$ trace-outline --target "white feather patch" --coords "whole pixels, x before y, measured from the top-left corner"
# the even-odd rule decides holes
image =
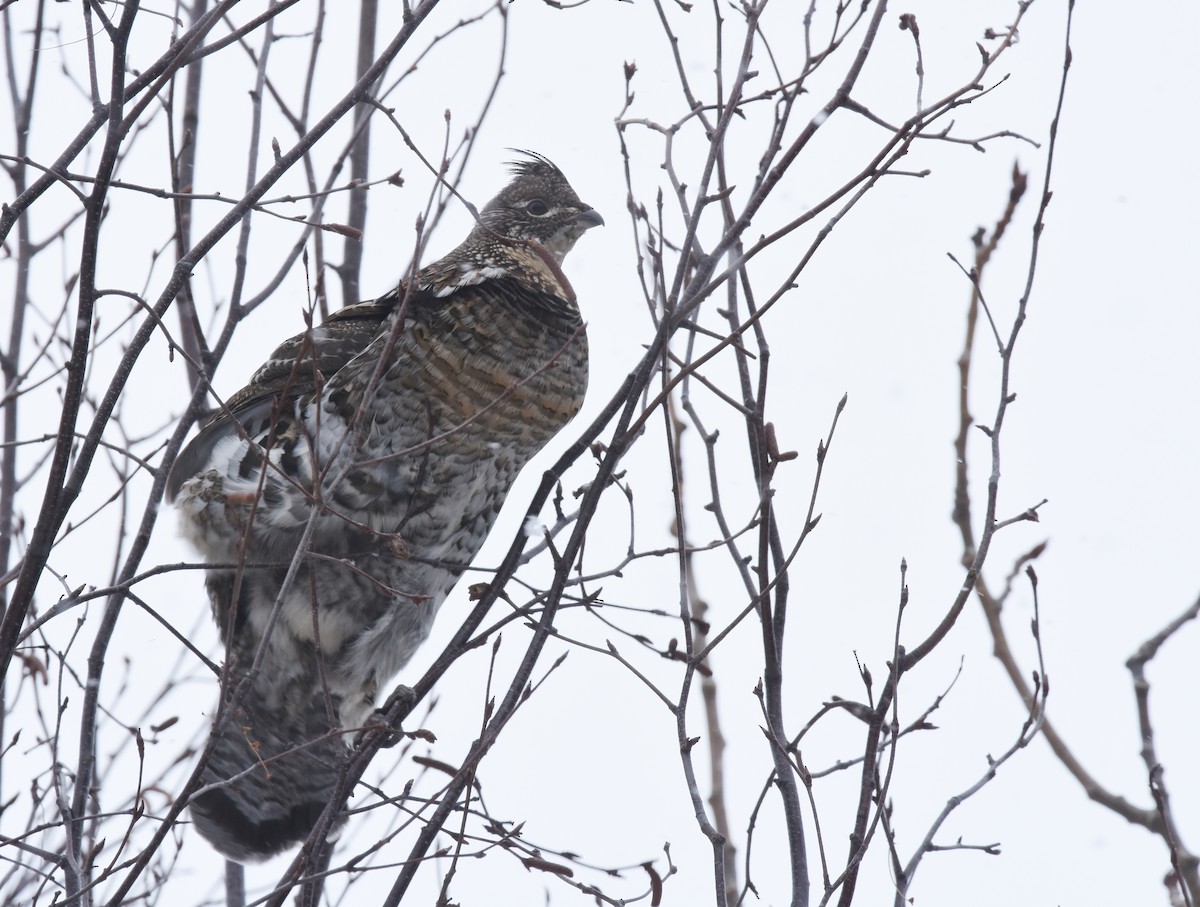
[[[493,279],[505,276],[508,272],[503,268],[491,265],[482,267],[477,267],[468,262],[463,262],[458,265],[462,276],[456,281],[445,285],[438,289],[434,296],[441,298],[447,296],[464,287],[477,285],[488,279]]]

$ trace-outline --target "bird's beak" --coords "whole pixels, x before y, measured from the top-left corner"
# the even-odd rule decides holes
[[[605,223],[601,215],[593,209],[589,208],[579,213],[575,218],[576,223],[581,224],[584,230],[597,226],[603,226]]]

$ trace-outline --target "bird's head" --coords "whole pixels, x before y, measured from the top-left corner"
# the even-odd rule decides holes
[[[483,228],[506,238],[521,241],[535,241],[547,249],[560,264],[578,239],[588,228],[604,224],[602,217],[579,198],[559,169],[545,157],[532,152],[522,152],[529,159],[512,162],[513,180],[481,212],[480,218]]]

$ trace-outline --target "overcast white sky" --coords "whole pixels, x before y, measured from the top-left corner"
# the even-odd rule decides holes
[[[1100,782],[1139,805],[1150,804],[1125,659],[1200,593],[1200,431],[1200,296],[1195,281],[1200,186],[1194,162],[1200,93],[1194,46],[1200,8],[1182,0],[1141,5],[1099,0],[1079,5],[1051,203],[1029,315],[1014,367],[1015,404],[1004,445],[1002,517],[1048,498],[1039,524],[1020,524],[1000,535],[988,578],[998,585],[1015,555],[1048,538],[1038,569],[1051,718]],[[951,508],[957,359],[969,286],[945,254],[970,257],[969,235],[1001,210],[1014,160],[1031,173],[1031,192],[985,286],[999,321],[1008,324],[1024,281],[1031,219],[1061,67],[1065,2],[1036,0],[1015,46],[994,74],[1012,77],[959,122],[964,133],[1013,129],[1044,144],[993,141],[983,155],[964,147],[918,147],[909,163],[930,177],[885,183],[843,222],[771,322],[776,368],[773,413],[782,446],[802,451],[783,487],[794,490],[793,532],[803,521],[814,449],[844,391],[851,398],[827,465],[820,526],[792,573],[795,616],[787,653],[789,722],[796,727],[832,694],[861,699],[854,653],[883,677],[903,557],[909,566],[911,640],[934,624],[963,580]],[[532,148],[555,160],[608,226],[588,233],[566,264],[589,324],[594,370],[587,408],[559,447],[606,402],[653,333],[638,290],[614,120],[623,103],[623,62],[638,62],[634,115],[672,122],[684,109],[651,4],[597,1],[567,12],[526,0],[512,4],[508,72],[462,190],[481,203],[503,182],[507,147]],[[496,814],[525,821],[528,839],[561,845],[604,867],[658,858],[667,840],[680,874],[666,885],[666,905],[704,904],[710,884],[708,849],[691,816],[667,713],[644,688],[612,662],[576,650],[497,747],[480,779]],[[1166,905],[1162,843],[1090,802],[1039,739],[950,821],[938,840],[1002,844],[1001,857],[962,852],[928,856],[913,890],[918,905]],[[942,650],[915,674],[905,706],[912,716],[963,671],[930,732],[902,746],[894,795],[901,838],[911,847],[947,798],[969,785],[1014,738],[1023,717],[973,605]],[[859,99],[900,119],[912,107],[911,38],[895,26],[899,13],[914,12],[921,25],[929,99],[964,81],[979,63],[974,41],[1011,20],[1015,2],[914,2],[892,6]],[[1200,849],[1200,733],[1194,697],[1200,628],[1186,627],[1150,668],[1158,748],[1187,844]],[[414,87],[389,100],[418,142],[437,155],[443,108],[467,117],[494,69],[493,28],[473,30],[423,66]],[[752,690],[761,670],[753,628],[744,628],[715,657],[729,739],[729,793],[734,827],[742,830],[769,765]],[[391,286],[406,258],[423,187],[420,167],[381,118],[375,133],[373,177],[402,168],[410,185],[373,191],[362,285],[368,294]],[[871,144],[872,133],[839,111],[778,200],[777,221],[818,201]],[[227,130],[203,136],[197,190],[236,194],[244,176],[247,72],[212,71],[230,92],[212,95]],[[579,903],[580,896],[494,855],[462,869],[452,893],[464,904]],[[428,754],[454,764],[478,730],[485,652],[449,674],[430,722],[440,741]],[[280,293],[241,336],[216,381],[227,395],[280,339],[298,330],[305,278],[298,269],[290,278],[296,309]],[[183,573],[144,589],[183,631],[212,643],[198,575]],[[182,408],[186,389],[179,363],[131,389],[130,419],[161,428]],[[654,441],[629,463],[647,539],[664,538],[670,515]],[[182,717],[149,753],[163,765],[202,733],[216,685],[194,682],[194,698],[149,718]],[[670,610],[676,594],[672,560],[605,585],[606,600]],[[134,677],[154,678],[177,654],[161,629],[132,612],[123,624]],[[219,860],[193,837],[173,881],[179,904],[219,895]],[[104,280],[138,290],[162,236],[130,244],[131,258],[106,260]],[[767,835],[758,841],[753,874],[763,904],[787,903],[786,881]],[[417,678],[469,606],[461,589],[445,604],[433,636],[403,675]],[[807,4],[777,0],[763,26],[785,55]],[[656,139],[633,132],[636,175],[647,200],[662,177]],[[717,622],[742,607],[741,595],[720,572],[700,573]],[[84,532],[59,555],[72,584],[107,581],[107,561],[83,569]],[[233,243],[224,241],[196,284],[226,299]],[[888,867],[876,858],[861,876],[859,903],[891,903]],[[1010,629],[1032,670],[1029,596],[1021,590],[1010,603]],[[858,738],[827,735],[804,753],[814,769],[851,753]],[[518,485],[492,542],[504,543],[536,482],[536,467]],[[272,261],[295,235],[277,224],[255,233],[256,253]],[[188,557],[164,519],[147,565]],[[431,242],[430,258],[448,250],[470,221],[457,211]],[[849,778],[817,790],[831,816],[844,815]],[[54,430],[53,404],[25,414],[28,437]],[[329,43],[350,67],[349,23],[330,22]],[[974,402],[978,419],[988,421],[995,396],[988,367]],[[705,78],[708,44],[684,45],[688,73]],[[110,230],[138,230],[133,205],[116,212]],[[45,128],[33,156],[55,154],[63,139]],[[568,617],[564,626],[603,642],[596,625]],[[828,837],[839,860],[846,841],[839,817]],[[620,512],[598,525],[623,545]],[[55,4],[69,41],[79,17]],[[509,630],[505,651],[514,662],[524,638]],[[750,135],[743,140],[747,174],[759,155]],[[154,297],[168,270],[160,264],[147,282]],[[81,106],[60,128],[71,135],[87,111]],[[986,472],[976,440],[976,496]],[[712,9],[699,3],[689,19],[706,24]],[[12,266],[0,258],[0,285],[11,286]],[[502,546],[490,545],[479,563],[495,563]],[[291,27],[302,32],[312,13],[299,11]],[[479,3],[440,13],[445,24]],[[640,879],[609,893],[634,895]],[[346,90],[330,83],[325,103]],[[273,271],[252,266],[250,282]]]

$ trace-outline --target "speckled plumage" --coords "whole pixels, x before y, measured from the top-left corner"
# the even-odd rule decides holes
[[[481,211],[480,222],[461,246],[385,296],[340,310],[325,323],[285,342],[178,457],[167,491],[181,512],[185,533],[211,562],[273,565],[210,571],[207,582],[212,608],[227,645],[232,688],[261,659],[241,706],[220,726],[205,785],[247,773],[233,783],[208,789],[191,801],[195,824],[220,852],[235,860],[263,859],[304,839],[326,802],[347,742],[372,713],[378,692],[426,637],[437,609],[480,547],[521,467],[580,409],[587,381],[587,339],[573,292],[561,269],[562,259],[586,229],[602,223],[549,160],[533,155],[514,165],[515,179]],[[293,581],[284,591],[284,578],[311,520],[311,540]]]

